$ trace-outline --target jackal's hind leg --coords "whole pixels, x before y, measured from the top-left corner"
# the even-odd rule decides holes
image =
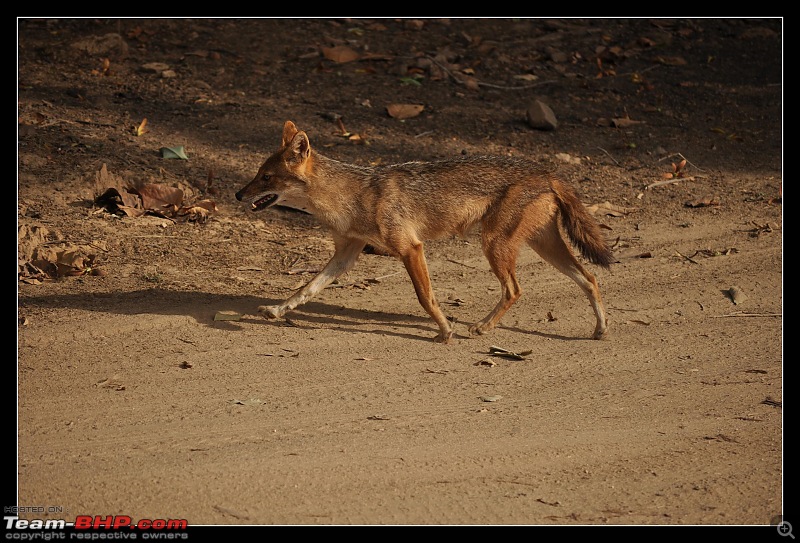
[[[529,245],[545,260],[578,284],[589,300],[596,317],[596,324],[592,339],[603,339],[607,332],[607,318],[596,278],[581,265],[559,233],[557,225],[554,221],[548,228],[537,237],[529,241]]]
[[[506,240],[496,240],[492,243],[484,242],[484,252],[494,273],[500,281],[502,291],[500,300],[490,313],[481,320],[470,326],[469,331],[471,335],[482,335],[492,330],[512,305],[518,300],[522,293],[521,288],[517,281],[515,273],[516,261],[518,250],[514,245]]]

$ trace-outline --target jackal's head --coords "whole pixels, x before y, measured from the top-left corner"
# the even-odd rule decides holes
[[[298,130],[293,122],[286,121],[283,131],[281,147],[265,161],[252,181],[236,193],[237,200],[249,203],[252,211],[259,211],[278,204],[306,211],[310,204],[307,191],[308,183],[306,176],[306,170],[310,163],[311,147],[306,133]]]

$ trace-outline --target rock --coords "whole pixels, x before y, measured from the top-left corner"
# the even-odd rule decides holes
[[[564,52],[552,47],[548,47],[544,49],[546,53],[552,62],[557,63],[562,63],[566,62],[570,57]]]
[[[526,113],[527,123],[533,128],[541,130],[555,130],[558,124],[554,113],[550,107],[539,100],[535,100],[529,107]]]
[[[159,62],[153,62],[151,63],[146,63],[141,66],[142,70],[159,74],[171,68],[168,64]]]
[[[554,157],[566,163],[573,164],[580,164],[582,160],[578,157],[574,157],[566,153],[556,153]]]

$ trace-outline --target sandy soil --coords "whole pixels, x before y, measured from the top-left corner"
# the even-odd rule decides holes
[[[190,525],[597,525],[767,525],[783,511],[782,176],[782,19],[436,20],[35,19],[18,21],[18,150],[17,505],[46,510],[19,514],[23,519],[118,515],[139,519],[186,519]],[[251,214],[232,197],[277,145],[284,120],[294,120],[322,154],[363,165],[484,153],[528,156],[560,170],[605,228],[617,262],[607,271],[594,267],[609,313],[610,337],[592,342],[594,316],[579,288],[527,249],[517,265],[523,296],[491,335],[470,338],[466,328],[496,304],[500,288],[481,254],[478,233],[426,245],[434,289],[457,328],[452,345],[433,343],[437,328],[419,305],[400,261],[364,253],[355,269],[286,319],[269,322],[256,314],[257,305],[278,302],[313,276],[332,254],[332,241],[313,217],[282,208]],[[145,183],[182,188],[183,202],[155,213],[113,212],[94,200],[108,188],[140,187]],[[551,108],[559,124],[555,130],[535,129],[525,113],[537,98]],[[419,115],[401,120],[386,111],[389,104],[422,104]],[[188,160],[164,158],[160,148],[181,146]],[[494,346],[522,355],[517,359],[489,354]],[[196,209],[206,199],[217,211]]]

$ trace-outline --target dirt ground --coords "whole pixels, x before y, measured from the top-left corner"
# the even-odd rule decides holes
[[[18,24],[18,316],[17,339],[18,506],[24,519],[119,515],[139,519],[186,519],[190,525],[767,525],[783,511],[782,340],[782,19],[244,19],[19,19]],[[526,248],[517,265],[523,296],[492,334],[470,338],[466,329],[494,306],[501,290],[480,251],[479,232],[426,244],[433,286],[456,330],[451,346],[432,342],[438,328],[422,309],[400,261],[378,254],[363,254],[353,271],[281,321],[264,320],[255,308],[287,298],[327,262],[334,244],[312,216],[279,207],[253,214],[233,197],[277,146],[287,118],[307,132],[313,147],[329,157],[364,165],[483,154],[528,156],[561,172],[602,224],[617,261],[608,270],[586,265],[597,276],[609,315],[609,339],[593,342],[594,316],[578,287]],[[147,185],[182,189],[170,207],[146,207]],[[538,101],[551,110],[556,127],[538,128],[527,112]],[[496,346],[519,356],[491,353]]]

